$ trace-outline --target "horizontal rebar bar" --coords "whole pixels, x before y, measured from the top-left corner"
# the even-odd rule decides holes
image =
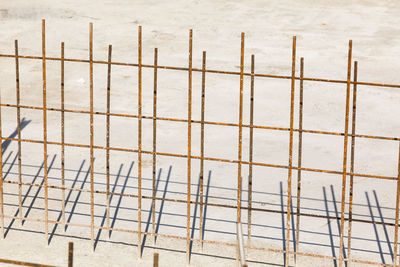
[[[292,170],[298,170],[312,172],[332,174],[343,175],[343,171],[326,170],[322,169],[310,168],[292,166]],[[346,172],[346,175],[352,175],[356,177],[373,178],[378,179],[395,180],[399,179],[397,177],[378,175],[364,174],[358,173]],[[259,166],[270,167],[275,168],[288,169],[289,167],[285,165],[273,164],[258,162],[250,162],[241,160],[240,163],[243,164],[251,164],[254,166]],[[191,157],[194,159],[201,159],[209,161],[213,161],[231,163],[239,163],[239,160],[234,160],[219,158],[208,157],[204,157],[192,155]],[[98,146],[94,145],[93,148],[96,149],[100,149],[117,151],[126,152],[132,152],[136,153],[139,151],[136,149],[132,149],[117,147]],[[157,152],[142,150],[141,153],[148,154],[154,154],[162,156],[166,156],[182,158],[187,158],[187,155],[183,154],[179,154],[163,152]],[[30,143],[43,144],[43,141],[39,140],[25,139],[21,139],[8,137],[4,137],[1,139],[5,140],[18,141]],[[67,143],[63,143],[64,146],[76,147],[85,148],[90,148],[90,145],[80,144]],[[59,142],[47,141],[47,145],[63,145]]]
[[[323,131],[315,130],[299,129],[293,128],[293,131],[298,132],[313,134],[331,135],[338,136],[344,136],[344,133],[338,132]],[[400,141],[400,137],[391,137],[371,135],[361,134],[357,134],[353,135],[349,134],[348,136],[352,136],[360,138],[374,139],[383,140],[396,141]],[[281,131],[290,131],[290,128],[282,127],[265,126],[257,125],[250,126],[249,124],[243,124],[242,127],[252,128],[257,129],[274,130]],[[138,115],[129,114],[123,113],[112,113],[106,112],[94,111],[93,114],[96,115],[114,116],[119,117],[138,118]],[[172,118],[168,117],[164,117],[142,116],[142,119],[160,120],[186,123],[189,121],[186,119]],[[37,106],[33,106],[21,105],[2,103],[0,106],[18,108],[18,107],[26,109],[42,110],[44,108]],[[73,113],[90,114],[90,111],[70,109],[50,108],[48,106],[47,111],[61,111]],[[203,121],[204,124],[224,126],[230,126],[237,127],[240,126],[236,123],[217,122],[209,121]],[[191,120],[192,123],[196,123],[200,124],[203,122],[200,120]]]
[[[40,264],[28,262],[13,260],[6,259],[0,258],[0,263],[10,264],[15,265],[29,266],[36,267],[52,267],[55,265],[50,265]]]
[[[368,82],[352,81],[349,83],[360,85],[380,87],[400,88],[400,85],[394,84],[380,83]],[[240,71],[232,71],[214,70],[210,69],[202,70],[202,68],[192,68],[192,71],[197,72],[205,72],[221,74],[234,75],[240,75]],[[163,66],[161,65],[141,64],[141,67],[146,68],[153,68],[185,71],[189,71],[189,68],[185,67]],[[312,78],[304,77],[302,78],[305,81],[321,82],[346,84],[348,82],[345,80],[332,79],[316,78]],[[129,66],[138,67],[137,63],[112,62],[97,60],[93,60],[92,63],[95,64],[109,64],[123,66]],[[265,74],[255,73],[254,76],[257,77],[284,79],[290,80],[293,77],[290,75],[281,75]],[[66,62],[73,62],[90,63],[90,60],[65,58],[63,60]],[[42,60],[42,57],[38,56],[30,56],[18,55],[18,58],[27,59],[37,59]],[[54,57],[45,57],[45,60],[56,61],[60,61],[62,58]],[[11,58],[15,58],[15,55],[7,54],[0,54],[0,57]],[[243,72],[243,76],[251,76],[252,74],[247,72]],[[300,80],[301,78],[299,76],[295,76],[295,80]]]

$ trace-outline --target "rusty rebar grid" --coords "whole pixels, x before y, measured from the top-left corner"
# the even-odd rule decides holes
[[[398,254],[398,228],[400,189],[400,174],[395,177],[371,174],[355,173],[354,168],[355,141],[359,138],[393,141],[399,143],[400,137],[377,136],[356,134],[356,106],[357,86],[367,86],[400,88],[400,85],[380,83],[360,82],[357,78],[357,69],[358,63],[354,61],[354,80],[351,79],[352,53],[352,41],[349,42],[347,73],[347,80],[336,80],[304,77],[304,58],[300,59],[300,75],[296,77],[296,37],[293,37],[291,72],[290,76],[255,73],[255,56],[251,54],[251,72],[245,72],[245,34],[241,33],[240,72],[206,69],[206,51],[203,52],[201,69],[193,68],[193,30],[189,31],[188,67],[158,66],[158,51],[155,47],[153,65],[142,64],[142,27],[138,27],[138,54],[137,63],[112,62],[112,45],[108,47],[108,61],[99,61],[94,59],[93,42],[93,23],[89,24],[89,60],[65,58],[64,43],[61,43],[61,58],[46,57],[45,21],[42,19],[42,56],[27,56],[19,55],[17,41],[15,41],[15,55],[0,54],[0,57],[14,58],[16,71],[16,104],[0,103],[0,141],[16,141],[18,145],[18,182],[0,179],[0,197],[1,231],[4,238],[4,218],[45,223],[45,242],[49,242],[48,224],[71,225],[90,228],[92,249],[94,249],[94,230],[116,231],[137,234],[138,258],[142,256],[142,238],[148,235],[153,237],[154,243],[157,236],[186,240],[186,262],[190,264],[191,242],[215,244],[238,247],[238,242],[234,243],[206,240],[203,235],[203,215],[205,206],[228,208],[236,210],[236,222],[241,222],[241,210],[247,210],[248,230],[247,228],[248,242],[245,248],[250,249],[283,253],[285,257],[285,265],[290,266],[290,255],[315,257],[339,261],[339,266],[351,262],[384,266],[392,265],[396,266]],[[333,132],[303,129],[303,101],[304,81],[346,84],[346,103],[344,132]],[[353,204],[354,182],[355,177],[397,181],[396,210],[394,223],[372,221],[353,218]],[[254,107],[255,95],[254,78],[290,79],[290,127],[274,127],[263,125],[254,125]],[[301,175],[304,171],[342,175],[341,216],[328,216],[304,213],[300,210],[301,196]],[[351,227],[353,222],[393,226],[395,230],[393,264],[387,264],[351,258]],[[205,120],[205,85],[206,73],[210,73],[239,76],[239,92],[238,123],[226,123]],[[300,216],[340,220],[340,256],[334,257],[299,251],[300,229]],[[288,169],[288,195],[286,211],[254,207],[252,203],[253,177],[253,166],[259,166],[284,169]],[[187,119],[179,118],[157,117],[157,73],[159,69],[167,70],[186,71],[188,75]],[[339,136],[343,136],[343,161],[342,170],[331,170],[302,167],[302,137],[305,133]],[[213,161],[233,164],[237,165],[237,194],[236,205],[208,202],[204,203],[204,161]],[[133,67],[137,67],[138,75],[138,101],[137,114],[111,113],[111,69],[112,65]],[[156,192],[157,156],[187,158],[187,186],[186,199],[157,197]],[[64,108],[64,62],[89,63],[90,93],[90,111]],[[278,213],[286,215],[286,240],[284,249],[251,246],[252,211]],[[273,164],[253,161],[253,129],[259,129],[289,132],[289,152],[287,165]],[[115,193],[110,191],[110,151],[120,151],[138,153],[138,194]],[[42,61],[43,103],[42,107],[37,106],[21,105],[20,100],[19,67],[20,59],[36,59]],[[237,159],[218,158],[205,156],[205,125],[213,125],[228,127],[237,127],[238,133]],[[166,201],[186,204],[186,236],[169,235],[155,232],[155,201]],[[90,190],[67,187],[65,183],[65,147],[87,148],[90,152]],[[157,121],[167,121],[175,123],[185,123],[187,127],[187,154],[157,151]],[[110,226],[110,198],[115,195],[133,198],[138,200],[137,230],[114,228]],[[44,172],[44,184],[27,183],[22,180],[22,143],[35,143],[43,145]],[[110,120],[111,116],[137,119],[138,127],[138,138],[137,149],[126,147],[115,147],[110,145]],[[90,193],[90,224],[80,224],[65,221],[65,190]],[[65,143],[65,112],[86,114],[90,114],[90,144]],[[30,218],[22,216],[22,185],[44,188],[44,218]],[[47,107],[46,68],[46,61],[60,61],[61,83],[60,82],[61,108]],[[24,139],[21,136],[21,122],[20,115],[21,109],[40,110],[43,114],[43,140]],[[95,64],[107,64],[107,93],[106,112],[94,111],[94,99],[93,68]],[[61,186],[48,185],[47,145],[57,145],[61,147]],[[154,69],[153,106],[153,115],[147,116],[142,114],[142,72],[145,67]],[[17,109],[17,128],[18,138],[3,137],[1,130],[1,107],[12,107]],[[106,191],[95,190],[94,154],[96,150],[106,150]],[[18,185],[19,211],[15,216],[4,215],[4,184]],[[62,190],[62,202],[61,221],[48,219],[48,192],[49,188]],[[47,111],[58,111],[61,116],[61,142],[52,141],[47,139]],[[143,154],[152,155],[152,196],[142,195],[142,158]],[[201,120],[193,120],[192,111],[193,72],[201,72]],[[106,226],[97,226],[94,222],[95,194],[106,195]],[[94,141],[94,115],[104,115],[106,120],[106,146],[96,145]],[[200,200],[192,201],[191,196],[192,163],[194,159],[200,160]],[[151,150],[142,150],[142,120],[153,120],[153,145]],[[142,199],[151,199],[152,213],[152,231],[142,231]],[[244,77],[250,77],[250,117],[249,124],[243,123]],[[200,206],[199,238],[190,237],[191,208],[193,204]],[[192,150],[192,124],[200,124],[201,129],[200,142],[200,155],[195,155]],[[242,175],[243,165],[249,165],[248,192],[248,206],[242,204]],[[243,128],[249,128],[249,161],[243,160]],[[292,212],[292,181],[293,171],[297,171],[297,200],[296,211]],[[294,128],[295,118],[295,105],[296,81],[299,81],[299,122],[298,129]],[[299,135],[297,167],[293,163],[294,135],[297,131]],[[349,211],[346,218],[346,176],[350,176],[349,200],[348,205]],[[290,231],[296,231],[296,242],[293,249],[290,248]],[[346,257],[344,241],[345,222],[348,222],[347,251]],[[351,137],[350,170],[348,172],[348,141]],[[296,228],[291,230],[290,223],[292,214],[296,216]],[[0,172],[3,178],[3,151],[0,151]],[[350,134],[349,128],[350,120],[350,100],[352,96],[353,102]],[[398,166],[400,170],[400,149]]]

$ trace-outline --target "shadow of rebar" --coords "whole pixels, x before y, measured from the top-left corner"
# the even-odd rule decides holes
[[[4,153],[7,149],[10,144],[11,144],[12,140],[6,139],[8,140],[4,140],[2,144],[2,152]],[[32,121],[30,120],[25,120],[23,117],[20,123],[20,129],[21,131]],[[17,136],[18,132],[18,128],[16,128],[12,134],[10,134],[8,138],[15,138]]]
[[[390,241],[390,239],[388,233],[387,228],[384,224],[383,226],[382,224],[385,235],[386,241],[386,242],[388,246],[389,251],[392,261],[394,257],[394,255]],[[376,202],[376,206],[380,217],[381,222],[384,223],[384,219],[380,206],[377,195],[375,190],[373,190],[374,197]]]
[[[134,165],[134,162],[132,162],[128,171],[127,175],[120,193],[122,194],[120,195],[117,203],[112,221],[110,225],[110,228],[113,228],[117,219],[118,214],[120,207],[122,199],[126,186],[127,183]],[[110,230],[109,233],[109,238],[110,238],[112,234],[112,230]]]
[[[382,248],[381,243],[378,232],[377,227],[375,223],[371,224],[373,225],[375,235],[379,252],[381,259],[382,263],[385,264],[385,259],[384,257]],[[365,192],[365,194],[371,218],[372,223],[373,222],[375,222],[375,220],[372,209],[369,197],[368,192]]]
[[[76,182],[77,182],[81,172],[85,163],[85,160],[83,160],[78,170],[74,180],[71,186],[71,189],[74,189],[75,187]],[[51,241],[58,226],[58,224],[55,224],[51,233],[50,234],[48,243],[49,245]],[[65,204],[64,208],[66,208],[73,191],[72,190],[69,190],[68,194],[65,200]],[[61,221],[60,220],[62,217],[62,209],[59,213],[59,215],[57,221]],[[67,227],[65,224],[64,229],[66,232]]]
[[[281,226],[282,232],[282,241],[283,251],[285,251],[286,251],[286,245],[285,228],[286,230],[285,223],[284,203],[283,194],[283,185],[281,180],[280,185],[280,198],[281,206],[281,222],[282,228]],[[285,267],[286,265],[286,253],[284,252],[283,255],[283,259]]]
[[[6,180],[7,176],[9,175],[11,170],[15,164],[16,161],[18,157],[18,153],[17,152],[14,158],[6,172],[3,177],[3,180]],[[6,163],[3,163],[3,167],[5,164]],[[11,152],[10,155],[11,157]],[[7,159],[8,161],[8,158]]]
[[[116,177],[113,187],[111,191],[110,197],[109,199],[109,203],[111,203],[116,187],[117,184],[120,177],[121,173],[122,170],[124,165],[122,164],[121,164]],[[94,244],[94,250],[96,249],[98,241],[102,231],[102,229],[100,228],[97,233],[97,235]],[[103,227],[107,217],[107,207],[106,205],[104,214],[102,218],[101,227]]]
[[[15,162],[17,158],[17,156],[15,156],[13,161],[12,162],[11,164],[10,162],[10,167],[8,169],[6,173],[6,175],[4,175],[3,179],[4,181],[6,177],[15,163]],[[7,163],[8,165],[8,161],[13,153],[13,151],[11,151],[4,161],[3,164],[4,167]]]
[[[327,218],[327,223],[329,234],[332,257],[336,257],[335,246],[334,247],[333,235],[332,231],[331,222],[329,218]],[[323,193],[325,205],[326,215],[328,217],[330,216],[329,211],[327,195],[325,186],[323,186],[322,189],[323,189]],[[337,262],[335,258],[333,261],[334,267],[337,267]]]
[[[194,238],[196,222],[197,218],[197,213],[198,205],[200,194],[200,186],[201,176],[199,175],[198,183],[197,187],[196,198],[196,203],[193,210],[193,217],[191,231],[191,235],[190,235],[192,239]],[[189,259],[190,259],[192,254],[193,240],[190,241],[189,250]]]
[[[43,178],[41,183],[32,199],[32,200],[26,212],[25,213],[24,218],[27,218],[42,188],[44,183],[44,178]],[[15,221],[15,217],[17,217],[19,213],[19,207],[18,207],[14,215],[14,217],[11,221],[5,232],[4,237],[6,237]],[[22,207],[28,197],[30,192],[33,187],[34,186],[30,185],[21,202]],[[33,184],[36,179],[37,179],[44,166],[44,162],[43,162],[39,169],[34,178],[34,181],[32,181],[32,184]],[[49,173],[54,163],[56,156],[55,154],[48,168]],[[22,226],[26,220],[22,220],[21,222]]]
[[[161,202],[158,214],[157,222],[155,232],[156,233],[154,234],[158,234],[161,221],[161,217],[162,217],[165,200],[163,200],[166,198],[168,183],[169,185],[169,181],[171,174],[172,170],[172,166],[170,166],[168,172],[164,188],[163,193],[162,199],[163,199]],[[156,235],[155,238],[155,242],[157,241],[157,237],[159,236]]]
[[[337,219],[336,220],[338,229],[338,233],[341,233],[340,216],[337,207],[335,195],[333,185],[330,185],[330,186],[332,197],[334,207],[335,215]],[[343,240],[343,258],[346,258],[346,247]],[[347,267],[347,262],[348,261],[344,262],[345,266]]]
[[[389,236],[389,231],[388,226],[383,224],[382,232],[379,232],[379,226],[377,224],[388,222],[390,216],[384,216],[386,210],[382,209],[378,199],[377,192],[373,189],[374,199],[370,199],[369,192],[365,192],[367,205],[369,209],[370,214],[366,213],[370,218],[374,228],[375,238],[368,239],[358,238],[355,239],[372,242],[375,241],[378,245],[378,250],[374,249],[367,250],[358,248],[354,248],[355,251],[380,254],[383,265],[390,255],[392,258],[394,253]],[[319,200],[324,201],[327,220],[328,232],[323,235],[330,238],[330,245],[318,241],[314,242],[300,242],[301,244],[326,247],[331,249],[334,258],[339,248],[335,242],[339,236],[336,232],[336,227],[330,223],[336,221],[338,234],[341,230],[340,223],[340,212],[337,205],[336,198],[333,185],[330,185],[331,195],[331,200],[327,195],[327,188],[323,186],[323,197]],[[145,228],[146,233],[151,226],[151,220],[153,212],[158,215],[155,233],[159,233],[159,229],[165,226],[170,227],[175,227],[182,229],[187,228],[164,220],[161,218],[169,215],[186,217],[186,214],[164,212],[165,199],[167,195],[177,190],[168,190],[173,182],[171,180],[172,166],[170,166],[166,180],[161,179],[162,170],[160,168],[157,177],[155,188],[155,192],[163,196],[157,204],[161,204],[156,212],[151,205],[149,205],[147,222]],[[27,185],[22,202],[25,212],[23,217],[22,224],[26,221],[30,212],[39,211],[43,209],[34,204],[44,199],[41,193],[44,182],[42,173],[44,165],[38,166],[34,173],[27,175],[31,180],[31,185]],[[65,207],[73,205],[67,222],[71,222],[71,217],[80,216],[90,216],[90,214],[75,212],[82,205],[89,205],[90,203],[81,199],[81,191],[77,191],[77,195],[74,201],[71,200],[75,187],[81,182],[80,189],[84,189],[88,182],[89,168],[83,180],[79,181],[78,178],[82,175],[85,164],[85,160],[83,160],[79,168],[75,170],[77,177],[67,179],[72,186],[68,189],[68,194],[65,201]],[[284,250],[286,250],[286,211],[285,200],[287,196],[283,191],[283,182],[280,182],[280,211],[282,218],[282,226],[275,226],[275,228],[282,231],[282,238],[276,238],[260,235],[254,235],[255,238],[261,238],[267,240],[271,240],[282,241]],[[123,165],[121,164],[118,172],[114,175],[116,181],[112,185],[110,201],[116,203],[117,197],[113,197],[113,193],[119,191],[117,187],[121,187],[121,193],[133,187],[128,186],[132,169],[134,163],[132,162],[125,181],[121,176]],[[200,234],[201,238],[204,239],[206,230],[206,220],[230,223],[233,221],[214,218],[207,218],[207,202],[214,197],[209,195],[212,186],[210,185],[211,175],[211,170],[209,172],[204,198],[204,205],[203,228]],[[193,239],[196,235],[199,216],[198,211],[200,186],[199,181],[197,184],[197,189],[195,201],[193,208],[191,228],[191,238]],[[119,196],[117,205],[112,206],[115,211],[111,228],[121,220],[125,222],[133,223],[137,222],[134,218],[129,219],[118,218],[118,212],[123,212],[123,210],[136,210],[132,206],[126,207],[121,204],[124,200]],[[4,161],[3,165],[10,164],[6,174],[12,177],[17,173],[13,169],[16,159],[9,163],[14,154],[11,150]],[[291,218],[292,220],[291,228],[293,237],[291,243],[295,244],[295,239],[294,232],[295,228],[294,221],[294,212],[295,206],[291,204],[290,208],[292,212]],[[49,245],[54,236],[67,236],[67,234],[57,233],[58,224],[54,224],[49,239]],[[13,229],[20,228],[14,222],[19,219],[13,218],[8,228],[5,228],[5,237]],[[103,242],[104,236],[101,235],[103,229],[99,229],[95,241],[95,250],[100,242]],[[207,230],[207,232],[229,235],[235,235],[235,232],[215,230]],[[54,155],[49,165],[48,171],[55,174],[53,165],[56,159],[56,155]],[[58,221],[60,221],[62,215],[60,209],[55,208],[48,210],[58,215]],[[106,214],[100,214],[95,218],[102,219],[101,226],[105,224]],[[190,243],[190,256],[197,254],[193,249],[193,240]],[[147,240],[147,235],[144,235],[142,246],[142,253]],[[48,198],[53,201],[61,201],[58,197]],[[273,227],[261,223],[260,225],[252,224],[261,227]],[[162,182],[166,182],[163,191],[160,187]],[[322,232],[316,232],[308,231],[308,233],[317,234],[323,234]],[[18,208],[18,206],[11,203],[4,204]],[[103,209],[106,206],[102,204],[95,204]],[[334,266],[337,266],[337,260],[332,259]],[[14,191],[7,194],[17,196]],[[149,248],[155,244],[147,244],[146,248]],[[388,250],[384,252],[384,249],[387,244]],[[31,203],[28,204],[29,198],[32,198]],[[53,175],[53,179],[59,179]],[[150,187],[145,190],[153,190]],[[325,210],[322,208],[315,211]],[[33,187],[39,186],[37,190]],[[374,207],[378,210],[373,211]],[[371,200],[377,204],[371,203]],[[65,228],[67,231],[68,224]],[[333,206],[329,206],[332,202]]]
[[[202,223],[203,227],[201,235],[201,239],[204,240],[205,235],[205,231],[206,227],[205,228],[206,223],[207,211],[207,206],[209,194],[210,185],[211,175],[211,169],[208,174],[208,178],[207,182],[205,198],[204,203],[204,208],[203,221]]]
[[[70,223],[76,207],[82,192],[83,191],[78,191],[78,193],[75,199],[72,207],[67,220],[67,221],[65,222]],[[81,184],[80,189],[83,189],[91,170],[91,168],[89,165],[88,171],[87,171],[85,176],[84,179]],[[67,223],[65,226],[65,231],[67,231],[69,225]],[[84,162],[84,160],[82,164],[83,166]]]
[[[291,196],[291,206],[290,204],[291,216],[292,232],[292,238],[293,238],[292,242],[294,250],[295,251],[297,251],[296,244],[296,236],[295,221],[293,209],[293,196]],[[294,258],[296,261],[296,254],[294,254]]]
[[[32,208],[34,203],[38,197],[40,191],[43,186],[44,182],[44,176],[40,185],[41,185],[36,192],[26,212],[24,217],[27,218]],[[41,171],[44,167],[44,161],[35,176],[34,181],[33,179],[32,184],[33,184],[37,177],[39,177],[39,175]],[[53,166],[54,162],[56,158],[56,155],[54,155],[52,160],[48,168],[48,173],[49,173]],[[30,190],[31,190],[33,185],[31,185],[30,185],[28,190],[25,194],[24,199],[25,200],[26,197],[29,196]],[[25,220],[22,220],[22,225],[24,224]],[[22,200],[22,205],[24,204],[24,200],[23,202]]]
[[[155,214],[155,210],[153,210],[153,206],[151,201],[150,203],[150,209],[148,215],[148,217],[146,225],[145,232],[148,232],[151,224],[151,219],[154,211]],[[155,196],[157,196],[157,193],[159,184],[162,171],[162,168],[160,168],[158,174],[155,187],[154,189],[155,191]],[[141,254],[143,254],[144,249],[147,238],[147,233],[143,238],[141,250]]]

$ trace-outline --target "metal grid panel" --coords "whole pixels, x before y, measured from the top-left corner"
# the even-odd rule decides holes
[[[247,249],[262,250],[286,254],[285,266],[291,262],[290,255],[307,256],[338,260],[341,267],[345,262],[354,262],[366,264],[397,266],[400,183],[400,174],[396,177],[354,172],[354,163],[355,143],[357,138],[399,141],[397,137],[356,134],[357,85],[400,88],[400,85],[363,82],[357,80],[358,63],[355,61],[352,69],[352,41],[349,42],[348,51],[347,80],[334,80],[304,77],[304,59],[300,58],[300,76],[296,76],[296,37],[293,37],[292,56],[292,71],[290,76],[255,73],[255,56],[251,55],[251,73],[244,72],[245,36],[243,32],[241,36],[240,72],[206,69],[206,51],[202,56],[202,69],[192,68],[192,30],[189,31],[188,67],[158,66],[158,49],[154,49],[154,65],[142,64],[142,31],[140,25],[138,31],[138,58],[136,63],[112,62],[112,46],[108,46],[108,61],[93,60],[93,24],[89,29],[89,59],[64,58],[64,43],[61,43],[61,58],[46,57],[45,21],[42,20],[42,56],[26,56],[18,54],[18,42],[15,41],[15,55],[0,54],[0,57],[14,58],[16,71],[16,104],[1,103],[0,107],[11,107],[17,109],[17,138],[2,136],[0,118],[0,140],[18,141],[18,182],[0,179],[1,217],[1,229],[3,238],[5,230],[4,222],[5,218],[40,222],[44,222],[46,242],[49,242],[49,224],[71,225],[90,228],[92,248],[95,248],[95,231],[101,229],[137,234],[138,256],[142,256],[142,241],[144,235],[152,236],[155,241],[156,236],[186,240],[186,248],[187,262],[190,262],[191,242],[208,243],[237,247],[237,258],[239,257],[238,243],[205,240],[203,234],[196,238],[190,235],[191,225],[191,206],[195,204],[200,206],[200,234],[203,233],[203,213],[206,205],[233,209],[237,211],[237,222],[241,221],[241,210],[247,210],[248,224],[248,237]],[[309,129],[303,129],[303,93],[304,81],[342,84],[346,86],[345,124],[344,132],[332,132]],[[397,180],[397,185],[395,223],[371,221],[352,217],[354,182],[354,176],[374,179]],[[256,79],[286,79],[291,81],[290,126],[286,128],[254,124],[254,81]],[[341,207],[340,216],[319,215],[301,212],[301,172],[315,172],[342,175]],[[351,258],[351,231],[352,222],[358,222],[393,226],[395,230],[393,264],[387,264]],[[222,75],[234,75],[240,77],[239,92],[238,123],[230,123],[205,120],[206,80],[206,73]],[[300,230],[300,219],[305,216],[340,220],[340,255],[335,257],[299,251]],[[287,169],[288,194],[286,211],[272,209],[253,207],[252,200],[253,166]],[[160,70],[188,72],[187,119],[157,116],[157,98],[158,72]],[[316,169],[302,167],[302,133],[321,135],[343,136],[343,164],[341,170]],[[230,205],[204,201],[204,161],[213,161],[237,165],[237,205]],[[114,65],[136,67],[138,76],[138,107],[137,114],[114,113],[110,112],[111,83],[111,70]],[[156,188],[157,156],[177,157],[187,159],[187,184],[186,200],[161,197],[156,197]],[[268,247],[258,247],[251,244],[252,211],[286,214],[286,248],[282,250]],[[64,100],[64,62],[76,62],[89,65],[90,73],[90,110],[65,109]],[[285,132],[289,132],[289,153],[287,166],[253,161],[253,129],[262,129]],[[123,151],[138,154],[138,194],[117,193],[110,190],[110,151]],[[43,106],[29,106],[20,104],[19,63],[20,58],[42,61],[43,88]],[[238,131],[237,159],[207,157],[204,150],[205,138],[204,125],[235,127]],[[186,220],[186,237],[159,233],[155,229],[155,203],[159,200],[185,204],[187,209]],[[90,189],[66,187],[65,182],[65,147],[77,147],[90,149]],[[161,152],[157,151],[157,121],[167,121],[173,123],[185,123],[187,127],[187,154],[182,154]],[[44,176],[44,184],[22,182],[21,163],[21,146],[22,142],[43,144]],[[137,216],[138,230],[111,227],[110,222],[110,200],[113,195],[137,199],[138,211]],[[110,117],[137,118],[138,128],[137,136],[138,140],[137,148],[110,146]],[[80,224],[67,222],[65,216],[65,191],[90,192],[90,224]],[[65,143],[64,113],[90,114],[90,144]],[[46,101],[46,61],[59,61],[61,68],[61,108],[48,107]],[[44,188],[44,218],[24,217],[22,213],[22,185],[26,185]],[[20,109],[43,111],[43,140],[21,139]],[[93,68],[95,64],[107,64],[107,93],[106,112],[95,112],[93,108]],[[61,147],[61,170],[62,186],[48,185],[48,145],[56,145]],[[142,115],[142,72],[144,68],[153,69],[154,88],[153,93],[153,116]],[[94,150],[106,150],[106,191],[94,190]],[[3,190],[3,183],[18,184],[19,213],[14,216],[4,213]],[[192,115],[192,72],[201,72],[201,120],[193,120]],[[48,188],[60,189],[62,193],[62,201],[61,220],[50,220],[48,214]],[[152,155],[152,196],[142,195],[142,154]],[[94,195],[106,195],[106,226],[97,226],[94,222]],[[94,115],[106,116],[106,146],[94,145]],[[200,160],[200,200],[191,200],[192,159]],[[142,199],[150,199],[152,203],[152,231],[142,231]],[[244,76],[250,76],[250,124],[243,123]],[[143,120],[152,120],[153,145],[151,150],[142,149]],[[248,205],[243,205],[241,200],[242,180],[242,168],[247,165],[249,169],[248,190]],[[192,152],[192,125],[201,125],[200,156]],[[47,128],[61,126],[61,142],[47,140]],[[292,212],[292,181],[293,171],[297,171],[297,201],[296,210]],[[243,128],[249,128],[249,155],[248,160],[243,159]],[[47,111],[61,112],[60,125],[47,125]],[[296,81],[299,81],[299,108],[298,129],[294,124]],[[293,214],[296,219],[295,233],[296,237],[295,249],[290,247],[290,221]],[[297,151],[298,156],[297,167],[293,161],[294,137],[296,131],[299,135]],[[346,221],[348,225],[348,243],[346,256],[344,241]],[[0,159],[0,173],[4,173],[2,161]],[[346,150],[351,141],[350,153]],[[346,188],[348,176],[350,188]],[[346,205],[346,193],[349,197],[349,201]],[[350,166],[346,165],[350,156]],[[347,204],[348,217],[345,213]]]

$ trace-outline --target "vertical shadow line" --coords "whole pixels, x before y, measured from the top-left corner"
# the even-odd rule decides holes
[[[384,257],[382,248],[376,224],[375,223],[375,218],[372,209],[369,197],[368,192],[365,192],[365,194],[369,210],[373,227],[379,251],[381,259],[383,264],[385,264],[385,259]]]
[[[101,227],[103,227],[105,222],[108,218],[109,212],[109,208],[110,208],[109,204],[112,200],[113,194],[114,193],[117,186],[120,175],[123,168],[123,164],[121,164],[117,174],[115,182],[111,192],[111,194],[108,200],[108,205],[106,205],[105,213],[104,213],[101,224]],[[97,233],[94,244],[94,249],[96,249],[98,243],[102,230],[101,228],[100,228]],[[108,225],[107,227],[109,227]]]
[[[73,191],[71,190],[74,188],[77,181],[79,177],[83,167],[85,163],[85,160],[83,160],[77,172],[77,174],[71,186],[67,196],[64,203],[65,204],[64,209],[64,216],[65,214],[65,208],[68,203],[70,198]],[[58,224],[55,224],[49,238],[49,245],[53,237],[58,226]],[[62,217],[63,215],[62,210],[57,220],[59,221]],[[63,227],[65,233],[66,229],[67,226],[64,222]]]
[[[156,227],[155,232],[156,235],[159,231],[159,228],[161,224],[161,219],[164,206],[165,201],[164,199],[166,198],[168,183],[169,185],[170,175],[171,177],[172,166],[170,166],[168,172],[166,180],[164,189],[162,198],[163,200],[161,201],[159,210],[158,215]],[[157,241],[157,234],[155,237],[155,241]]]
[[[331,222],[329,218],[329,211],[327,195],[325,186],[323,186],[323,190],[324,200],[326,212],[328,229],[329,233],[330,241],[332,256],[333,257],[335,258],[336,256],[335,248],[333,238],[333,234],[331,224]],[[334,267],[337,267],[337,260],[335,259],[333,261]]]
[[[121,194],[118,199],[118,200],[114,214],[113,219],[111,223],[111,228],[114,228],[115,223],[117,219],[119,210],[121,203],[122,199],[126,186],[131,173],[134,165],[134,162],[132,162],[129,169],[125,180],[120,193],[122,193]],[[112,231],[112,229],[109,233],[109,238],[111,237]]]

